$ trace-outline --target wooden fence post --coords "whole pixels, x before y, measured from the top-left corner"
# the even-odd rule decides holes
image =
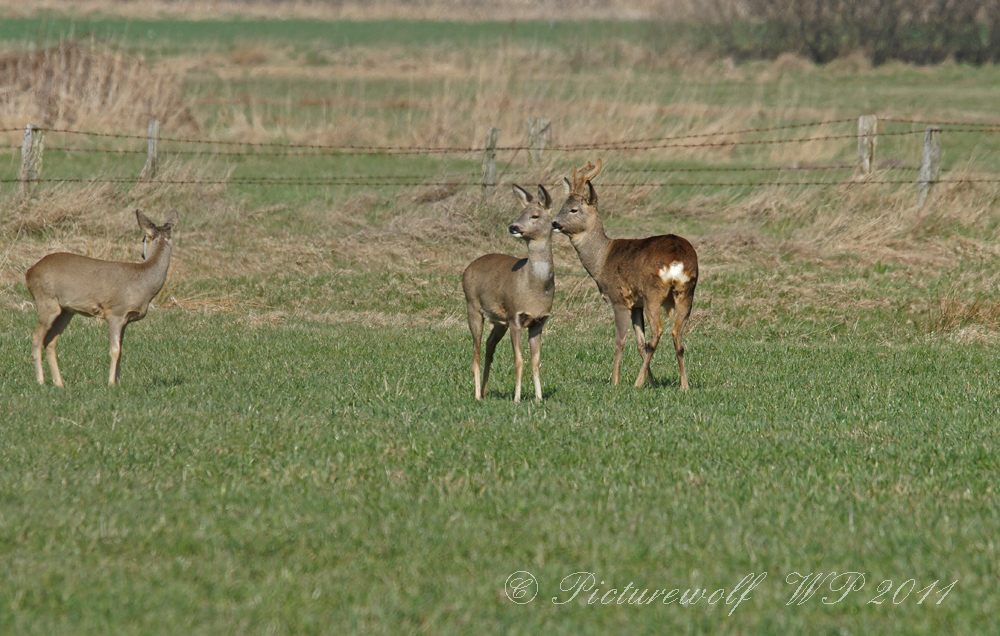
[[[22,156],[21,167],[18,179],[20,183],[20,193],[24,196],[29,195],[33,187],[39,178],[42,166],[43,146],[44,139],[40,130],[34,124],[28,124],[25,130],[22,146]]]
[[[496,150],[500,129],[494,127],[490,127],[487,133],[482,172],[483,178],[482,185],[487,196],[491,196],[496,183],[497,176],[496,161]]]
[[[149,121],[148,130],[148,147],[146,163],[140,175],[140,180],[151,179],[155,177],[158,171],[158,146],[160,127],[160,121],[153,119]]]
[[[530,118],[526,120],[526,125],[528,137],[528,164],[533,165],[541,162],[546,148],[551,139],[551,123],[549,119],[541,118]]]
[[[875,151],[877,136],[877,129],[878,119],[876,115],[866,115],[859,117],[858,123],[858,150],[859,170],[862,175],[869,175],[873,170],[875,166]]]
[[[918,189],[919,195],[918,208],[924,208],[931,186],[939,180],[941,157],[940,136],[941,128],[937,126],[928,126],[925,131],[921,168],[919,175],[919,184]]]

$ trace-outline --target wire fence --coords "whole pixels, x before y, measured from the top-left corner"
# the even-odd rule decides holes
[[[454,188],[500,185],[501,179],[529,172],[527,167],[511,167],[518,154],[539,151],[538,140],[507,146],[424,146],[305,144],[157,136],[155,146],[150,135],[128,134],[27,126],[23,145],[0,145],[0,153],[22,153],[22,168],[16,177],[0,179],[0,184],[77,183],[115,184],[218,185],[320,187],[345,186],[449,187]],[[877,138],[925,137],[924,157],[920,164],[896,160],[879,166],[876,173],[860,175],[858,162],[843,161],[811,165],[807,162],[789,162],[779,165],[712,165],[656,166],[632,167],[625,165],[608,169],[600,187],[693,187],[834,186],[851,184],[896,185],[939,183],[997,183],[1000,178],[961,175],[942,178],[937,173],[926,175],[929,132],[992,135],[1000,133],[1000,125],[962,121],[941,121],[878,117]],[[468,161],[498,153],[508,153],[507,164],[492,184],[468,171],[452,174],[417,174],[411,170],[403,174],[339,174],[335,176],[194,178],[190,179],[158,177],[148,170],[153,152],[167,156],[190,157],[301,157],[400,156],[423,155],[460,158]],[[857,141],[861,153],[863,132],[851,133],[847,127],[860,118],[843,118],[764,127],[572,144],[542,144],[545,153],[568,154],[599,151],[624,153],[633,165],[643,152],[732,150],[753,147]],[[43,176],[24,164],[31,152],[28,138],[33,134],[48,134],[60,137],[61,145],[44,147],[45,152],[98,153],[109,155],[147,155],[147,170],[133,178]],[[759,178],[717,180],[717,174],[755,175]],[[833,127],[845,129],[841,134],[818,133]],[[891,177],[895,173],[911,173],[920,170],[920,176]],[[21,129],[0,129],[7,138]],[[825,178],[801,177],[824,172]],[[714,178],[698,179],[696,175],[709,175]],[[887,130],[890,124],[904,129]],[[817,129],[817,134],[808,134],[808,129]]]

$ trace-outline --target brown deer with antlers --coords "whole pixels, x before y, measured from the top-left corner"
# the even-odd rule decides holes
[[[698,278],[698,263],[696,251],[688,240],[672,234],[636,239],[611,239],[606,235],[597,207],[598,197],[591,180],[602,170],[602,160],[598,159],[596,166],[589,162],[581,171],[574,166],[572,181],[564,178],[563,188],[567,198],[553,222],[553,231],[567,235],[577,252],[583,265],[613,309],[616,334],[612,384],[619,384],[621,362],[630,324],[633,329],[642,363],[634,386],[644,386],[647,374],[655,384],[650,368],[651,361],[663,331],[661,307],[674,319],[672,335],[680,373],[681,389],[687,391],[689,387],[684,364],[682,332],[691,311],[694,293]],[[648,343],[646,339],[646,323],[652,328]]]

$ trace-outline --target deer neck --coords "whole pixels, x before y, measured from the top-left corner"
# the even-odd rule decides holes
[[[162,288],[168,272],[171,252],[171,243],[168,241],[161,241],[154,244],[146,260],[139,264],[141,269],[144,273],[143,279],[150,287],[154,287],[157,292]]]
[[[571,243],[577,252],[582,264],[589,274],[596,280],[600,279],[607,256],[610,250],[611,241],[605,233],[602,222],[598,219],[597,224],[585,232],[571,236]]]
[[[528,257],[528,262],[526,270],[527,278],[530,286],[535,289],[547,289],[553,284],[554,278],[553,255],[551,240],[546,239],[541,241],[529,241],[527,245]]]

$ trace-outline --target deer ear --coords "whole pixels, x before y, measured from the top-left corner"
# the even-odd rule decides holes
[[[572,192],[572,184],[568,178],[564,178],[562,184],[562,188],[565,196],[569,196]]]
[[[156,227],[154,223],[139,210],[137,208],[136,213],[136,217],[139,225],[142,230],[147,233],[151,233]]]
[[[171,228],[175,227],[178,221],[178,213],[176,209],[172,209],[165,220],[164,224]]]
[[[593,186],[591,181],[588,180],[586,183],[588,190],[588,204],[592,206],[596,206],[598,198],[596,191]]]
[[[543,185],[539,184],[538,187],[538,196],[539,200],[545,209],[551,209],[552,199],[549,193]]]
[[[527,207],[531,203],[532,199],[531,195],[522,188],[515,183],[512,188],[513,192],[515,196],[519,201],[523,207]]]

